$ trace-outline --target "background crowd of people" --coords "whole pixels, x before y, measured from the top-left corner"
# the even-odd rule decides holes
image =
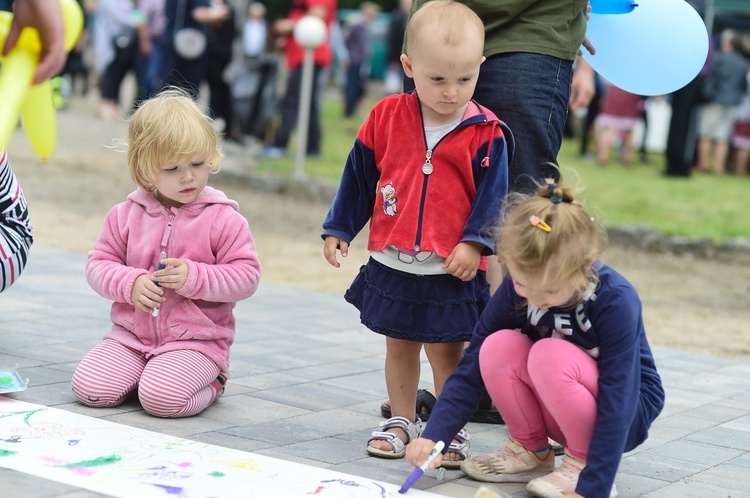
[[[604,165],[616,160],[624,164],[632,164],[636,159],[636,151],[640,161],[647,162],[646,135],[648,131],[648,106],[656,102],[667,101],[670,112],[665,150],[666,156],[665,176],[687,177],[695,171],[717,174],[732,173],[743,176],[747,173],[750,156],[750,65],[750,32],[726,29],[710,39],[710,54],[701,72],[689,84],[670,95],[647,97],[632,94],[616,87],[597,75],[596,94],[585,112],[580,114],[576,127],[568,123],[567,136],[580,139],[580,155]],[[611,150],[617,149],[616,156]]]
[[[403,73],[399,59],[411,1],[399,0],[393,9],[382,8],[383,2],[365,1],[343,9],[336,0],[323,1],[308,9],[303,1],[290,1],[282,6],[251,0],[79,0],[86,15],[86,29],[77,47],[69,54],[62,87],[67,93],[86,94],[93,86],[100,92],[96,116],[111,120],[128,115],[139,103],[168,85],[181,87],[207,103],[219,131],[237,144],[251,140],[262,147],[262,155],[271,159],[288,155],[289,139],[297,123],[303,51],[290,34],[295,21],[306,14],[323,17],[330,30],[322,46],[315,53],[315,77],[306,152],[312,156],[320,155],[322,132],[320,109],[324,91],[339,86],[344,118],[363,118],[367,110],[360,105],[366,95],[374,99],[402,91]],[[647,162],[646,140],[649,104],[667,102],[671,114],[664,151],[666,155],[665,176],[685,177],[694,172],[746,174],[750,157],[750,97],[748,93],[748,59],[750,55],[750,32],[726,28],[711,38],[711,53],[702,72],[690,84],[670,95],[646,98],[623,91],[596,75],[596,92],[589,105],[567,120],[564,136],[578,140],[581,155],[600,164]],[[174,50],[174,32],[181,27],[196,27],[203,32],[207,45],[199,57],[185,59]],[[136,83],[135,93],[123,91],[123,81],[130,74]],[[379,80],[374,95],[371,75]]]

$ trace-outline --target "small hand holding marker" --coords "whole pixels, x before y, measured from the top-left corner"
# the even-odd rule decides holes
[[[398,492],[402,494],[406,493],[417,481],[429,467],[429,465],[436,456],[441,453],[445,446],[444,441],[438,441],[433,449],[428,456],[425,462],[420,467],[416,467],[399,490]]]
[[[166,252],[162,251],[160,255],[159,262],[157,267],[157,271],[161,270],[165,268],[165,266],[162,262],[162,260],[166,259]],[[159,308],[157,307],[152,310],[152,316],[157,317],[159,313]],[[156,282],[155,282],[157,286],[161,287],[161,286],[158,281]]]

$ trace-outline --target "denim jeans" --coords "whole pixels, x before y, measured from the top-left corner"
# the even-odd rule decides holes
[[[474,99],[495,113],[512,131],[515,143],[514,153],[509,172],[509,190],[531,193],[537,188],[535,182],[541,182],[550,170],[548,163],[557,164],[557,155],[561,146],[563,129],[566,120],[573,70],[573,62],[544,55],[529,53],[509,53],[490,56],[481,66]]]

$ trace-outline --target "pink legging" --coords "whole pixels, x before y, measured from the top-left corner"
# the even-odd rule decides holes
[[[486,338],[479,353],[479,360],[482,378],[491,397],[506,423],[511,437],[528,450],[534,451],[544,448],[548,443],[548,436],[566,447],[567,452],[577,459],[585,461],[596,421],[598,389],[598,368],[595,360],[576,346],[562,339],[548,338],[534,343],[526,336],[514,330],[501,330]]]
[[[74,394],[81,403],[94,407],[113,407],[122,404],[130,393],[137,388],[139,399],[145,411],[154,416],[172,418],[192,416],[204,410],[214,401],[221,386],[217,380],[220,370],[216,364],[201,353],[190,350],[179,350],[164,353],[147,360],[143,354],[113,340],[105,339],[84,357],[73,374],[72,385]]]

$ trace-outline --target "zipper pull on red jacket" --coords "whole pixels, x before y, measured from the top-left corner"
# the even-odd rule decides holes
[[[426,152],[426,158],[425,162],[422,167],[422,172],[426,175],[430,175],[434,170],[434,168],[431,162],[432,152],[429,148]]]

